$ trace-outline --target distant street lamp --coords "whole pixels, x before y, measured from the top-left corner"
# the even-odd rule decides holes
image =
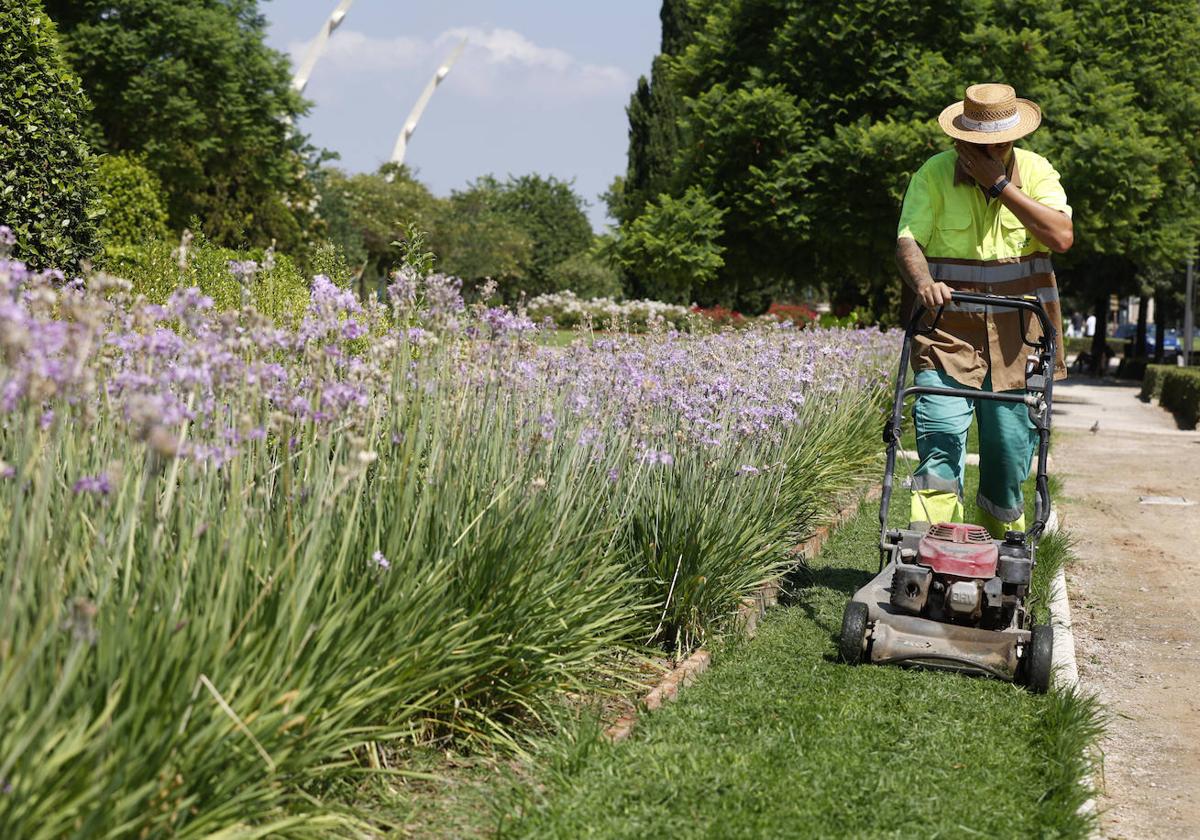
[[[390,162],[398,165],[403,164],[407,149],[408,143],[415,131],[423,112],[436,89],[446,77],[466,46],[468,40],[464,38],[445,61],[438,68],[434,76],[426,87],[409,115],[397,140],[391,157]]]
[[[320,57],[332,33],[340,26],[354,0],[340,0],[339,4],[323,25],[315,40],[310,46],[301,67],[296,73],[292,80],[292,87],[298,93],[303,93],[307,85],[311,74],[316,63]]]

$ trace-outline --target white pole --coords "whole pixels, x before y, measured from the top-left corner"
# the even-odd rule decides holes
[[[1189,256],[1186,269],[1186,283],[1184,329],[1184,339],[1183,356],[1185,365],[1190,365],[1195,331],[1194,307],[1195,293],[1195,283],[1194,256]]]
[[[311,74],[316,63],[320,57],[332,33],[340,26],[354,0],[340,0],[339,4],[323,25],[315,40],[310,47],[299,69],[292,80],[292,88],[299,93],[303,93],[308,83]]]
[[[396,164],[403,164],[409,141],[415,132],[418,123],[435,90],[448,75],[452,67],[461,54],[468,41],[464,38],[445,61],[440,65],[433,77],[422,93],[407,119],[402,130],[397,139],[390,161]]]

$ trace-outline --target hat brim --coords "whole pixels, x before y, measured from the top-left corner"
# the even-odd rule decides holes
[[[950,137],[978,144],[990,144],[1011,142],[1030,134],[1041,124],[1041,109],[1033,102],[1023,99],[1017,99],[1016,103],[1019,122],[1011,128],[996,132],[987,132],[968,129],[960,123],[964,108],[964,103],[960,101],[945,108],[938,119],[941,129]]]

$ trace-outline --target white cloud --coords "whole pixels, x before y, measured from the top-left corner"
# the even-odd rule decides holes
[[[381,73],[420,67],[430,61],[434,46],[415,38],[400,37],[392,38],[376,38],[358,31],[340,29],[333,34],[317,64],[320,74],[331,76],[342,76],[354,73]],[[295,67],[303,61],[311,42],[292,43],[288,49]]]
[[[538,45],[514,29],[462,27],[447,30],[430,41],[410,37],[381,38],[355,30],[339,29],[330,40],[313,73],[313,84],[341,86],[352,81],[357,86],[378,85],[381,93],[393,88],[396,73],[421,74],[421,83],[464,37],[469,43],[445,84],[467,96],[490,99],[533,98],[555,102],[622,94],[630,89],[633,80],[620,67],[583,63],[564,50]],[[310,42],[297,42],[288,46],[295,65],[301,62]]]

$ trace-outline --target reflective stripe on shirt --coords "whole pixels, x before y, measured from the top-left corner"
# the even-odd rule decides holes
[[[953,264],[929,261],[929,269],[933,279],[946,282],[980,284],[990,284],[1008,282],[1029,277],[1036,274],[1049,274],[1053,269],[1050,259],[1046,257],[1037,257],[1026,261],[973,265]]]

